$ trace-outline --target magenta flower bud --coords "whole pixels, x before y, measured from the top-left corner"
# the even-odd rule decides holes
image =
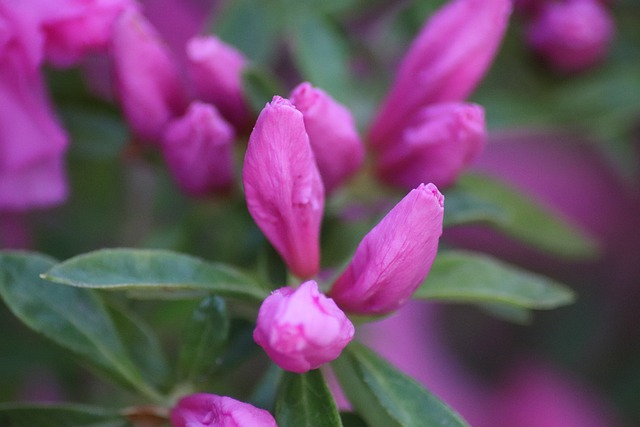
[[[615,29],[613,19],[607,9],[595,0],[571,0],[564,2],[550,2],[546,4],[538,15],[527,29],[527,39],[531,47],[547,61],[552,67],[561,72],[577,72],[589,68],[602,60],[606,55],[614,35]]]
[[[187,44],[187,52],[189,73],[194,86],[195,93],[198,98],[215,105],[226,119],[239,129],[244,129],[250,124],[252,115],[244,95],[242,80],[242,73],[247,65],[247,60],[242,53],[214,36],[193,37]]]
[[[272,415],[267,411],[229,397],[203,393],[198,393],[183,397],[171,411],[170,416],[172,427],[242,427],[246,426],[257,427],[278,427]]]
[[[320,89],[312,87],[310,83],[302,83],[293,90],[290,99],[297,109],[303,113],[304,123],[327,194],[339,186],[350,177],[361,167],[364,157],[364,148],[358,135],[353,117],[347,108],[336,101]]]
[[[368,315],[384,314],[396,310],[406,302],[426,277],[436,256],[439,238],[442,233],[444,206],[444,197],[433,184],[421,184],[401,200],[361,241],[350,264],[334,284],[329,294],[343,310],[350,312]]]
[[[255,342],[261,346],[273,361],[284,370],[299,373],[304,373],[336,359],[354,336],[354,326],[333,300],[320,293],[316,282],[311,280],[301,284],[296,290],[285,286],[273,292],[262,304],[259,311],[256,327],[253,334]]]
[[[262,111],[250,136],[243,169],[243,180],[248,209],[254,220],[274,247],[282,256],[290,270],[298,277],[307,278],[317,274],[319,267],[319,235],[324,205],[324,190],[305,128],[302,114],[287,100],[277,96]]]
[[[195,101],[191,105],[184,116],[170,121],[164,130],[162,149],[166,161],[173,175],[182,189],[193,196],[204,196],[216,191],[228,190],[233,182],[233,149],[232,144],[236,135],[233,129],[222,117],[214,106]]]
[[[183,114],[188,104],[175,62],[151,25],[137,11],[129,9],[123,12],[115,22],[112,44],[112,55],[114,67],[115,88],[126,117],[136,136],[146,143],[160,143],[163,128],[169,119]]]
[[[479,156],[486,143],[487,133],[483,107],[469,103],[442,103],[427,107],[419,112],[413,126],[408,127],[397,142],[380,150],[376,159],[377,173],[385,182],[407,188],[414,188],[422,182],[434,182],[439,188],[453,184],[461,172],[466,168]]]
[[[510,0],[454,0],[442,8],[428,21],[414,41],[402,61],[394,82],[372,125],[370,132],[370,140],[375,148],[392,142],[417,112],[426,105],[443,102],[464,100],[472,91],[486,72],[496,52],[505,32],[511,7]]]

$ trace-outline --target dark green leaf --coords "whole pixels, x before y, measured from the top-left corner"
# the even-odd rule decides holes
[[[261,379],[256,385],[248,401],[255,406],[270,410],[274,407],[279,385],[284,372],[283,370],[273,363],[272,362],[263,374]]]
[[[489,256],[463,251],[447,251],[439,253],[426,280],[414,294],[414,298],[473,303],[498,303],[533,309],[549,309],[568,304],[575,300],[572,291],[559,283],[545,277],[510,265]]]
[[[483,311],[499,319],[522,325],[527,325],[531,323],[533,318],[533,313],[528,309],[521,307],[507,304],[497,303],[487,303],[483,304],[479,304],[479,308]]]
[[[217,365],[216,360],[226,345],[229,333],[230,323],[224,300],[214,295],[203,300],[194,311],[183,335],[183,340],[180,351],[178,373],[179,380],[197,381],[200,376],[205,376],[213,372]]]
[[[275,408],[276,421],[280,427],[315,427],[320,426],[327,427],[342,427],[341,420],[333,397],[320,371],[316,369],[303,374],[297,374],[289,372],[285,372],[281,381]]]
[[[174,252],[161,250],[104,249],[77,256],[53,267],[42,276],[45,279],[73,286],[110,290],[129,290],[159,292],[163,294],[182,296],[194,296],[184,292],[196,290],[257,301],[261,301],[269,294],[253,278],[229,266],[207,262],[198,258]]]
[[[355,413],[349,412],[341,412],[340,415],[344,427],[368,427],[365,421],[360,416]]]
[[[367,423],[370,427],[462,427],[467,425],[459,416],[438,399],[423,388],[414,380],[399,371],[371,350],[356,342],[352,342],[343,352],[340,358],[333,362],[333,366],[342,388],[356,411]]]
[[[481,222],[503,222],[508,220],[508,216],[506,212],[497,205],[488,201],[478,197],[471,193],[466,191],[454,188],[446,192],[446,207],[444,215],[444,227]]]
[[[113,412],[102,409],[78,405],[24,405],[0,404],[0,426],[7,427],[129,427],[131,424],[123,417]]]
[[[271,101],[274,95],[287,96],[280,84],[274,77],[261,68],[253,67],[243,72],[243,82],[246,96],[254,112],[257,114],[264,108],[266,103]]]

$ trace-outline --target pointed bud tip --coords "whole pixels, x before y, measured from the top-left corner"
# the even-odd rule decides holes
[[[444,209],[444,196],[438,189],[435,184],[431,183],[425,184],[423,183],[418,186],[416,190],[422,192],[426,195],[430,197],[434,197],[437,201],[440,207]]]

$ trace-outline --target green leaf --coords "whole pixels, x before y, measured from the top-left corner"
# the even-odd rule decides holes
[[[358,415],[354,413],[350,412],[341,412],[340,415],[344,427],[368,427],[365,421]]]
[[[372,427],[460,427],[467,426],[461,417],[412,379],[399,371],[370,349],[356,342],[352,342],[332,364],[342,388],[358,414]]]
[[[250,67],[244,71],[242,75],[245,92],[248,101],[251,106],[253,111],[258,115],[265,106],[265,104],[271,101],[274,95],[281,95],[286,96],[286,93],[278,81],[264,69],[256,67]]]
[[[488,217],[478,219],[514,238],[550,253],[570,258],[582,258],[594,256],[597,251],[596,243],[573,225],[535,203],[525,196],[509,186],[494,179],[480,175],[466,175],[459,180],[455,190],[460,193],[454,197],[465,197],[460,194],[465,194],[469,197],[481,201],[485,206],[492,205],[501,212]]]
[[[289,372],[284,373],[279,390],[275,408],[275,413],[278,426],[283,427],[314,427],[318,426],[329,427],[342,427],[342,423],[333,397],[320,371],[316,369],[303,374],[297,374]]]
[[[486,303],[482,304],[479,304],[479,308],[486,313],[491,315],[499,319],[514,323],[520,325],[530,325],[533,319],[533,314],[531,310],[522,307],[500,303]]]
[[[444,214],[444,226],[447,227],[451,226],[482,222],[503,222],[508,221],[508,214],[496,204],[478,197],[471,193],[466,191],[454,188],[446,192],[446,208]]]
[[[270,410],[274,407],[279,384],[284,373],[283,370],[273,363],[270,363],[268,367],[264,372],[259,381],[254,388],[248,400],[248,402],[258,407]]]
[[[574,301],[574,295],[571,290],[557,282],[543,276],[515,267],[489,256],[463,251],[446,251],[438,254],[427,278],[414,294],[413,298],[472,303],[498,303],[533,309],[549,309],[568,304]]]
[[[132,425],[123,417],[113,412],[98,408],[79,405],[52,405],[0,404],[0,426],[13,427],[34,427],[38,426],[55,427],[128,427]]]
[[[197,381],[200,376],[206,376],[214,371],[217,365],[216,360],[224,349],[229,336],[230,322],[224,300],[215,296],[211,296],[204,299],[193,312],[185,330],[179,356],[178,373],[178,379],[192,382]]]
[[[11,311],[28,326],[60,345],[74,352],[86,362],[121,383],[129,385],[151,398],[160,399],[158,393],[145,382],[130,357],[99,294],[89,289],[80,289],[57,285],[41,280],[39,274],[55,265],[56,260],[39,254],[18,252],[5,252],[0,254],[0,294]]]
[[[183,291],[195,291],[208,292],[224,296],[229,296],[261,302],[269,294],[255,279],[229,266],[208,262],[192,256],[164,250],[104,249],[77,256],[57,265],[41,276],[45,279],[73,286],[109,290],[133,290],[150,292],[154,297],[158,293],[162,296],[195,296]]]

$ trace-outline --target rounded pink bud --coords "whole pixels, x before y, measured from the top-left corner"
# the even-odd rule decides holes
[[[235,135],[233,128],[223,119],[214,106],[194,101],[184,116],[169,122],[164,131],[162,150],[167,163],[172,173],[183,190],[191,195],[198,196],[206,195],[216,191],[228,190],[233,182],[233,149],[232,145]]]
[[[442,103],[424,108],[418,113],[413,125],[404,130],[399,140],[379,150],[376,157],[376,165],[377,173],[385,182],[406,188],[413,188],[423,182],[432,182],[441,188],[453,184],[458,177],[481,153],[486,143],[487,137],[484,109],[479,105],[468,103]]]
[[[422,184],[401,200],[361,241],[351,262],[330,290],[329,294],[343,310],[350,312],[369,315],[385,314],[398,309],[407,301],[426,277],[436,256],[439,238],[442,233],[444,206],[444,197],[433,184]]]
[[[546,60],[554,68],[561,72],[577,72],[590,67],[602,60],[607,53],[615,31],[615,27],[612,17],[606,8],[595,0],[571,0],[564,2],[552,2],[546,3],[528,28],[527,33],[527,39],[532,48]]]
[[[302,112],[306,131],[309,136],[311,146],[327,193],[339,186],[360,168],[364,159],[364,148],[358,134],[352,114],[346,107],[337,102],[321,89],[315,88],[309,83],[305,82],[299,85],[292,91],[291,100],[295,107]]]
[[[306,278],[317,274],[319,267],[319,235],[324,205],[324,189],[304,125],[302,114],[287,100],[277,96],[262,111],[250,136],[244,162],[243,180],[248,210],[257,224],[270,242],[283,258],[289,268],[296,276]]]
[[[337,358],[354,336],[354,326],[333,300],[320,293],[316,282],[312,280],[302,284],[296,289],[285,287],[278,289],[265,299],[259,311],[256,328],[253,335],[256,343],[260,345],[274,362],[284,370],[301,373],[314,369]]]
[[[272,415],[267,411],[229,397],[203,393],[199,393],[186,396],[181,399],[171,411],[170,417],[173,427],[243,427],[247,426],[256,427],[278,427]]]

